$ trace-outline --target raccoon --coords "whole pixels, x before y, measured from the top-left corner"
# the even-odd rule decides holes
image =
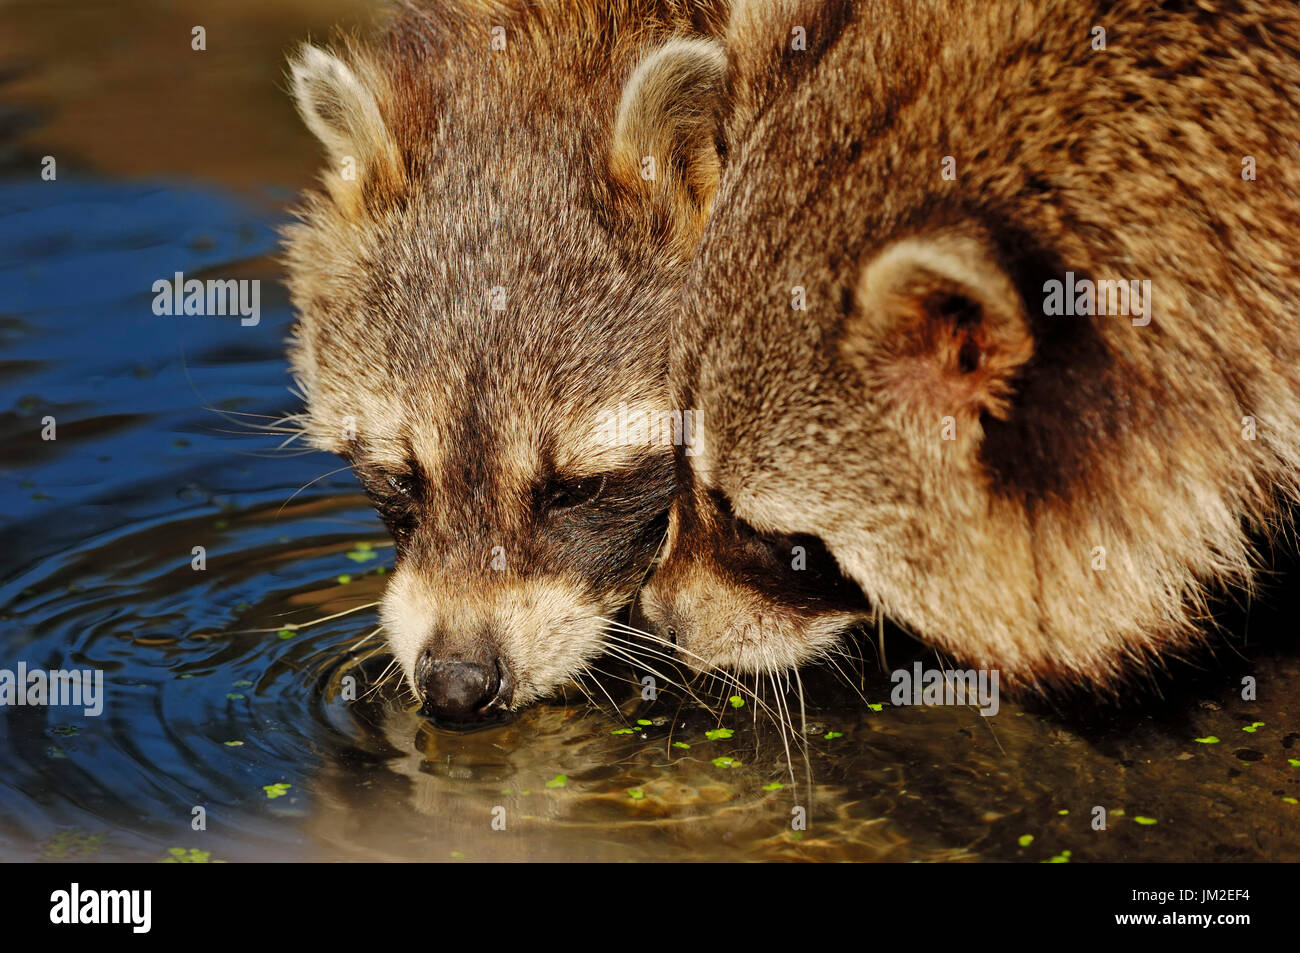
[[[288,282],[297,317],[290,353],[292,373],[306,400],[305,434],[312,446],[344,456],[396,541],[396,567],[382,600],[384,632],[409,685],[435,720],[475,723],[548,695],[601,652],[608,617],[633,599],[663,534],[675,467],[668,445],[602,440],[601,415],[623,404],[634,409],[667,406],[667,325],[717,182],[725,55],[716,37],[724,17],[708,4],[658,0],[449,0],[402,4],[376,40],[342,41],[336,53],[305,45],[290,62],[291,88],[300,114],[328,153],[321,188],[308,193],[285,239]]]
[[[680,461],[664,561],[641,598],[645,617],[695,665],[770,671],[810,660],[871,611],[884,613],[942,652],[1001,674],[1003,685],[1034,692],[1071,688],[1112,696],[1135,675],[1203,644],[1207,596],[1225,586],[1250,586],[1260,563],[1254,544],[1284,525],[1300,462],[1300,276],[1294,233],[1300,224],[1300,6],[1278,0],[1167,2],[1051,0],[877,0],[852,4],[740,3],[729,31],[731,110],[725,134],[729,158],[683,299],[670,363],[674,401],[698,411],[696,445]],[[807,597],[790,533],[820,540],[872,609]]]

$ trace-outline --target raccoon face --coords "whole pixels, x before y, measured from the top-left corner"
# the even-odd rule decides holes
[[[632,599],[663,536],[672,485],[672,461],[667,452],[650,452],[620,461],[602,462],[597,449],[561,462],[537,452],[552,443],[553,435],[499,433],[501,428],[474,433],[478,421],[462,422],[465,443],[431,466],[413,453],[399,471],[373,453],[358,452],[354,469],[397,543],[396,568],[382,603],[383,622],[393,652],[433,713],[449,721],[466,721],[522,705],[552,692],[601,651],[608,618]]]
[[[820,269],[806,293],[834,306],[833,319],[818,323],[756,284],[734,278],[734,262],[705,248],[687,292],[672,364],[678,399],[698,405],[699,433],[692,455],[678,454],[680,478],[662,562],[642,595],[642,610],[661,635],[675,638],[688,664],[765,672],[800,666],[825,653],[849,627],[879,611],[931,633],[995,626],[1004,605],[1032,626],[1038,617],[1028,586],[1006,581],[1004,571],[1027,569],[1028,539],[1012,502],[998,500],[986,454],[985,429],[1005,423],[1016,376],[1034,352],[1019,293],[978,231],[935,228],[920,236],[870,248],[848,282]],[[983,592],[958,594],[952,582],[979,574]],[[735,314],[744,314],[745,334],[729,334],[719,315],[736,327]]]
[[[409,684],[431,715],[450,723],[472,723],[551,694],[603,651],[608,618],[632,600],[664,535],[673,482],[672,449],[647,429],[620,432],[610,421],[668,408],[663,338],[718,169],[708,104],[721,81],[722,55],[709,41],[673,40],[642,58],[619,97],[618,77],[608,77],[610,102],[591,103],[593,64],[583,64],[575,91],[562,88],[566,68],[545,66],[548,48],[578,56],[586,49],[552,43],[508,60],[521,71],[469,69],[459,77],[457,62],[479,63],[481,52],[454,54],[446,64],[380,60],[354,49],[348,62],[307,47],[293,66],[299,110],[332,153],[325,194],[308,197],[302,224],[288,230],[290,285],[300,318],[290,356],[306,401],[310,442],[344,456],[395,539],[397,563],[382,601],[383,630]],[[643,179],[641,156],[659,157],[659,175]],[[430,29],[418,16],[408,29]]]
[[[856,585],[842,576],[834,559],[816,536],[760,530],[736,513],[726,488],[709,484],[709,470],[691,466],[690,459],[681,448],[677,453],[679,479],[672,506],[663,559],[641,595],[640,610],[657,635],[673,644],[681,661],[701,674],[721,669],[742,674],[765,674],[797,667],[830,649],[844,629],[869,617],[869,608]],[[693,451],[702,451],[706,439],[703,422]],[[748,508],[749,498],[742,493],[742,504]]]
[[[646,439],[612,440],[605,424],[621,403],[636,408],[666,406],[665,368],[648,337],[657,323],[654,312],[669,305],[660,292],[641,287],[634,297],[577,281],[571,308],[551,304],[542,322],[506,310],[497,314],[471,284],[427,277],[434,271],[399,228],[375,239],[389,270],[376,282],[369,266],[356,266],[355,281],[369,287],[356,311],[318,310],[304,329],[296,360],[309,371],[308,408],[314,443],[345,456],[395,541],[396,564],[382,601],[383,632],[411,685],[430,712],[445,722],[470,723],[550,694],[602,651],[607,619],[632,599],[664,534],[673,484],[672,450]],[[549,300],[540,278],[523,277],[515,290],[527,301]],[[586,335],[566,311],[596,324]]]

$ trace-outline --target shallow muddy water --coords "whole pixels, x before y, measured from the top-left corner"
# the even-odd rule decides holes
[[[365,3],[147,3],[102,5],[20,2],[0,8],[0,68],[13,70],[0,95],[0,668],[89,668],[104,672],[104,713],[32,705],[0,708],[0,860],[534,859],[1123,860],[1300,860],[1300,666],[1288,567],[1250,605],[1223,610],[1214,653],[1147,684],[1118,711],[1097,705],[1025,709],[1005,701],[993,718],[966,707],[895,707],[873,642],[858,647],[865,661],[803,676],[805,714],[790,693],[790,722],[806,729],[807,749],[787,748],[769,713],[773,692],[709,695],[712,710],[667,692],[645,703],[613,661],[592,706],[579,690],[474,734],[447,733],[423,719],[387,669],[374,606],[393,560],[389,540],[341,462],[256,429],[296,409],[282,352],[291,317],[275,260],[275,229],[318,158],[283,96],[282,55],[293,41],[364,17]],[[261,319],[155,316],[151,284],[174,275],[261,280]],[[889,668],[936,661],[899,635],[889,636]],[[191,24],[207,25],[209,51],[189,50]],[[58,159],[57,180],[40,180],[41,157]],[[1245,676],[1256,679],[1257,701],[1240,698]],[[1091,828],[1096,806],[1108,810],[1106,831]],[[792,829],[793,808],[807,809],[806,831]],[[193,547],[205,547],[206,570],[192,569]],[[57,440],[42,440],[45,417],[56,419]],[[206,811],[206,831],[192,829],[195,808]]]

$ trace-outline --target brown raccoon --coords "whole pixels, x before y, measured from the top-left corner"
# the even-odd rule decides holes
[[[845,606],[823,607],[800,592],[786,533],[819,538],[873,605],[931,644],[1022,687],[1089,686],[1114,690],[1126,674],[1197,643],[1207,594],[1222,584],[1249,585],[1256,561],[1250,534],[1275,530],[1296,490],[1300,448],[1300,7],[1288,0],[1153,3],[1064,0],[884,0],[851,4],[741,4],[729,35],[733,106],[726,137],[730,155],[686,291],[672,356],[674,401],[699,413],[694,456],[683,456],[665,561],[644,593],[643,610],[698,666],[731,663],[762,670],[797,664],[829,645],[846,623]],[[764,544],[769,572],[750,573]]]
[[[662,536],[674,478],[669,447],[601,441],[598,421],[611,407],[667,407],[664,337],[717,178],[720,92],[726,57],[707,33],[722,19],[710,6],[669,0],[451,0],[402,6],[378,40],[345,43],[338,55],[305,46],[291,63],[292,87],[301,115],[328,151],[322,191],[310,193],[286,237],[289,284],[299,317],[291,352],[293,373],[306,398],[305,431],[313,446],[344,455],[396,540],[397,566],[381,604],[386,635],[407,679],[433,715],[452,721],[473,721],[548,694],[601,651],[606,617],[633,599]]]

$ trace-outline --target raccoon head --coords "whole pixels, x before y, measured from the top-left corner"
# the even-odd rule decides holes
[[[643,592],[641,607],[661,635],[675,637],[686,662],[760,672],[795,667],[825,653],[851,625],[879,611],[959,656],[1032,680],[1051,666],[1055,638],[1039,600],[1043,558],[1060,558],[1032,530],[1029,509],[1036,509],[1045,528],[1050,507],[1019,492],[1040,474],[1004,477],[1006,456],[1026,435],[1016,432],[1013,402],[1036,344],[1020,291],[998,257],[995,243],[978,229],[943,226],[866,248],[843,289],[824,266],[803,280],[822,315],[811,319],[780,290],[738,277],[732,251],[702,247],[699,271],[687,288],[672,367],[677,399],[700,414],[693,454],[678,454],[681,473],[670,517],[670,534],[658,570]],[[725,183],[719,210],[727,218]]]
[[[639,57],[619,40],[577,45],[512,29],[513,50],[484,69],[482,48],[433,55],[467,30],[429,38],[424,18],[400,27],[389,52],[355,49],[340,57],[307,46],[291,65],[297,107],[329,152],[324,193],[312,194],[286,238],[291,291],[299,316],[290,358],[305,399],[311,444],[344,455],[396,541],[396,566],[381,604],[385,635],[410,685],[434,717],[463,724],[523,705],[562,686],[603,650],[607,617],[632,601],[664,533],[674,477],[671,447],[640,432],[622,440],[611,419],[667,409],[665,331],[717,174],[714,103],[724,64],[716,44],[677,38]],[[683,90],[692,92],[692,109],[679,109]]]
[[[766,664],[798,664],[823,647],[842,623],[789,590],[788,560],[742,576],[723,572],[737,519],[765,538],[801,533],[818,538],[875,609],[965,663],[1001,670],[1003,686],[1119,688],[1132,671],[1186,649],[1196,640],[1209,587],[1250,578],[1250,537],[1277,517],[1276,497],[1295,497],[1294,372],[1286,370],[1296,321],[1273,290],[1294,283],[1295,268],[1272,255],[1297,207],[1292,193],[1241,190],[1215,159],[1233,138],[1296,128],[1295,108],[1248,76],[1224,75],[1225,82],[1250,86],[1258,110],[1205,117],[1203,101],[1153,64],[1162,43],[1192,50],[1213,42],[1192,19],[1152,17],[1139,45],[1123,58],[1092,58],[1073,38],[1088,29],[1084,12],[1057,15],[1031,4],[1013,31],[975,30],[953,45],[948,6],[909,5],[891,31],[862,21],[792,82],[775,66],[751,125],[734,141],[675,329],[670,371],[676,402],[699,413],[702,434],[670,516],[671,544],[641,601],[655,624],[695,638],[736,637],[770,643]],[[1157,319],[1057,310],[1048,303],[1070,277],[1146,278],[1160,293]],[[1260,237],[1256,255],[1225,255],[1213,223],[1226,215]],[[1109,165],[1107,141],[1141,128],[1145,149]],[[1242,437],[1252,407],[1266,408],[1279,425],[1268,440]],[[724,583],[711,607],[696,595],[697,582]],[[974,17],[1002,16],[1007,5],[970,4]],[[1109,110],[1116,97],[1157,107]],[[1059,121],[1044,121],[1044,104],[1061,104]],[[955,179],[941,174],[949,160],[961,162]],[[701,655],[729,657],[711,643]]]

